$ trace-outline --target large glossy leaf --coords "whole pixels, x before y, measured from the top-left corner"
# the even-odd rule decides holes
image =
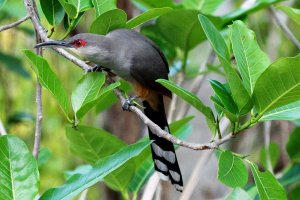
[[[113,9],[115,10],[110,10],[106,12],[98,17],[96,19],[92,24],[90,28],[90,32],[93,33],[104,35],[113,30],[119,28],[125,28],[126,26],[127,17],[126,13],[122,10],[118,9]]]
[[[295,22],[299,24],[300,26],[300,9],[293,8],[286,6],[278,6],[277,8],[286,13],[289,17],[291,19]]]
[[[83,159],[90,163],[95,164],[99,159],[110,155],[114,153],[126,145],[122,141],[112,134],[102,129],[98,129],[86,126],[78,126],[74,128],[67,126],[66,131],[67,137],[70,143],[70,148],[73,153]]]
[[[25,70],[21,59],[10,54],[5,54],[7,53],[0,52],[0,67],[4,66],[6,69],[16,73],[24,78],[28,79],[30,78],[30,74]]]
[[[192,9],[199,10],[202,12],[200,13],[209,14],[213,14],[216,9],[225,1],[223,0],[184,0],[182,3],[186,9]]]
[[[299,147],[300,141],[300,127],[296,127],[298,128],[295,128],[291,134],[290,134],[288,142],[286,146],[286,149],[290,158],[293,162],[299,162],[300,160],[300,151]]]
[[[212,110],[207,106],[195,95],[181,87],[178,86],[174,83],[168,80],[162,79],[158,79],[157,82],[158,82],[171,91],[180,97],[194,107],[204,115],[209,123],[212,125],[216,126],[215,121],[215,119]]]
[[[231,27],[231,39],[233,51],[240,72],[243,80],[244,85],[247,90],[249,94],[252,94],[256,81],[263,71],[268,67],[269,63],[269,59],[265,53],[261,50],[255,38],[255,33],[251,30],[247,28],[243,22],[238,20],[239,21],[235,21]]]
[[[145,151],[135,158],[136,162],[136,170],[132,179],[129,185],[129,191],[136,193],[139,191],[149,178],[154,172],[154,168],[153,161],[150,149],[146,149]],[[191,126],[186,124],[194,117],[187,117],[183,119],[172,123],[171,122],[170,127],[171,133],[178,138],[185,140],[192,132],[191,130],[192,128]]]
[[[96,12],[96,17],[97,17],[110,10],[116,9],[116,0],[92,0],[92,2],[95,8]]]
[[[267,170],[264,172],[259,171],[259,170],[256,164],[252,163],[250,163],[251,170],[253,175],[258,192],[261,200],[271,200],[276,199],[285,200],[287,199],[286,194],[284,189],[272,174]]]
[[[288,104],[300,100],[300,53],[298,56],[289,58],[283,58],[279,59],[270,65],[257,80],[254,90],[253,95],[254,102],[256,109],[260,117],[266,112],[274,109]]]
[[[102,129],[96,129],[91,127],[83,126],[78,126],[76,129],[69,127],[66,128],[67,136],[70,142],[71,151],[83,159],[91,163],[91,164],[95,164],[98,160],[104,157],[112,154],[116,152],[120,149],[127,145],[123,142],[113,135],[114,134],[109,133]],[[131,160],[124,165],[119,168],[105,177],[105,182],[113,189],[119,191],[125,191],[133,175],[135,169],[134,160]]]
[[[68,3],[72,4],[76,9],[77,14],[79,14],[79,13],[87,10],[93,7],[92,0],[68,0]]]
[[[260,120],[260,121],[279,120],[296,120],[300,118],[300,101],[296,101],[296,102],[276,108],[265,113]]]
[[[219,158],[218,167],[218,178],[221,182],[230,187],[236,188],[237,187],[242,187],[247,184],[248,178],[248,172],[246,167],[241,158],[238,157],[233,155],[232,152],[228,151],[223,151],[225,152],[222,152]]]
[[[252,103],[250,97],[248,93],[243,85],[242,81],[239,76],[233,68],[230,63],[230,57],[228,49],[226,44],[223,38],[214,25],[208,18],[203,15],[199,15],[199,20],[204,31],[207,37],[218,57],[220,61],[224,68],[227,81],[228,81],[232,96],[235,102],[238,107],[239,113],[242,115],[247,113],[252,107]]]
[[[77,112],[76,115],[78,119],[82,118],[87,112],[95,106],[100,103],[106,103],[101,101],[103,100],[103,99],[113,92],[113,89],[118,88],[116,87],[120,86],[120,82],[116,82],[116,83],[111,84],[108,86],[104,88],[102,88],[98,96],[94,99],[83,104]]]
[[[197,10],[185,10],[175,10],[164,15],[158,18],[157,23],[158,28],[160,32],[168,42],[175,46],[180,47],[182,50],[187,51],[193,48],[202,41],[206,39],[205,35],[201,27],[199,26],[197,17],[200,12]],[[222,22],[219,17],[209,17],[217,25],[221,26]]]
[[[59,24],[63,20],[65,13],[63,8],[61,4],[60,4],[58,0],[40,0],[40,2],[41,8],[48,22],[53,26],[55,26]]]
[[[244,190],[240,188],[236,188],[224,199],[227,200],[252,200],[249,194]]]
[[[130,20],[126,23],[127,28],[133,29],[142,24],[150,20],[160,16],[164,14],[173,10],[172,8],[168,7],[164,7],[162,8],[154,8],[147,11],[141,14]]]
[[[106,176],[121,166],[126,162],[132,158],[140,154],[151,142],[149,141],[144,141],[132,145],[126,146],[116,153],[112,155],[99,160],[93,168],[87,172],[82,174],[76,174],[69,178],[67,182],[63,185],[59,187],[48,190],[41,196],[40,200],[52,200],[56,199],[65,200],[70,199],[75,196],[89,187],[102,180]]]
[[[15,199],[30,200],[35,199],[38,193],[39,177],[38,167],[36,161],[24,142],[16,137],[11,135],[0,136],[0,189],[0,200],[6,200]]]
[[[77,113],[81,108],[82,107],[89,102],[94,100],[97,96],[101,88],[105,82],[105,75],[102,73],[89,73],[85,75],[78,82],[76,87],[72,93],[71,99],[72,105],[75,115],[77,114]]]
[[[31,66],[35,72],[39,80],[43,87],[45,87],[55,98],[57,100],[65,115],[68,117],[69,102],[68,99],[67,94],[65,90],[57,76],[52,70],[49,65],[47,61],[43,58],[33,53],[32,51],[28,50],[24,50],[23,52],[29,60],[31,64]]]

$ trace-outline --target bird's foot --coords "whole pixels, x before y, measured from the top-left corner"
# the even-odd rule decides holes
[[[122,106],[123,111],[130,111],[130,106],[134,106],[136,104],[135,100],[139,97],[135,96],[133,97],[128,97],[125,101]]]
[[[90,72],[98,72],[101,71],[99,72],[104,71],[109,71],[107,68],[97,65],[96,66],[91,68],[87,70],[88,74]]]

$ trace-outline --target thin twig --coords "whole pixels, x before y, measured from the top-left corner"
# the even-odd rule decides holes
[[[269,171],[273,174],[273,169],[271,161],[269,148],[270,144],[271,130],[271,121],[267,122],[265,122],[264,125],[264,143],[266,155],[266,165],[268,166],[266,166]]]
[[[144,192],[142,196],[141,200],[152,200],[155,193],[157,187],[159,183],[160,179],[157,173],[154,173],[149,179],[148,183],[146,184]]]
[[[7,134],[6,130],[3,124],[1,118],[0,120],[0,137],[2,134],[2,136]]]
[[[35,130],[34,145],[33,150],[33,154],[36,159],[38,159],[39,151],[40,151],[40,147],[42,132],[42,121],[43,117],[42,108],[42,87],[38,78],[37,76],[36,91],[36,117]],[[40,43],[41,41],[41,39],[36,29],[35,28],[36,42],[36,43]],[[37,9],[35,5],[35,1],[33,0],[32,0],[33,6],[34,4],[33,8],[35,12],[37,17],[39,17],[37,11]],[[42,56],[42,49],[38,48],[37,50],[36,48],[36,54],[40,56]]]
[[[13,28],[19,25],[29,19],[31,17],[28,15],[10,24],[6,25],[0,27],[0,32],[5,30]]]
[[[283,32],[287,37],[298,49],[299,51],[300,49],[300,43],[293,33],[291,31],[286,24],[282,22],[275,10],[274,6],[271,6],[270,9],[270,11],[274,19],[279,26],[282,30]]]

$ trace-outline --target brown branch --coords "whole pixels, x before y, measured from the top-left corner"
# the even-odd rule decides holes
[[[298,48],[299,51],[300,49],[300,43],[293,33],[291,31],[286,24],[282,22],[275,10],[273,6],[271,6],[270,9],[270,11],[274,19],[288,39]]]
[[[5,30],[13,28],[19,25],[29,19],[31,17],[28,15],[18,20],[17,21],[10,24],[6,25],[0,27],[0,32]]]
[[[230,140],[235,136],[231,133],[222,138],[210,143],[199,144],[190,142],[186,142],[181,140],[177,138],[165,131],[161,129],[158,125],[153,122],[138,108],[134,106],[129,106],[129,110],[133,112],[150,128],[152,132],[160,137],[162,137],[171,142],[175,144],[195,150],[199,150],[216,149],[222,144]],[[27,12],[30,17],[35,28],[40,37],[44,41],[50,41],[44,29],[40,23],[39,19],[36,12],[33,8],[32,2],[29,0],[24,0],[25,5]],[[65,50],[57,48],[58,49],[52,48],[56,51],[83,69],[86,70],[90,68],[90,66],[65,51]],[[124,104],[125,100],[120,90],[115,90],[116,94],[119,98],[122,104]]]

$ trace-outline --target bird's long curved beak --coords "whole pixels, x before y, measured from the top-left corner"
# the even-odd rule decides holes
[[[37,44],[34,46],[35,48],[48,47],[72,47],[71,44],[63,40],[55,40],[53,41],[48,41]]]

